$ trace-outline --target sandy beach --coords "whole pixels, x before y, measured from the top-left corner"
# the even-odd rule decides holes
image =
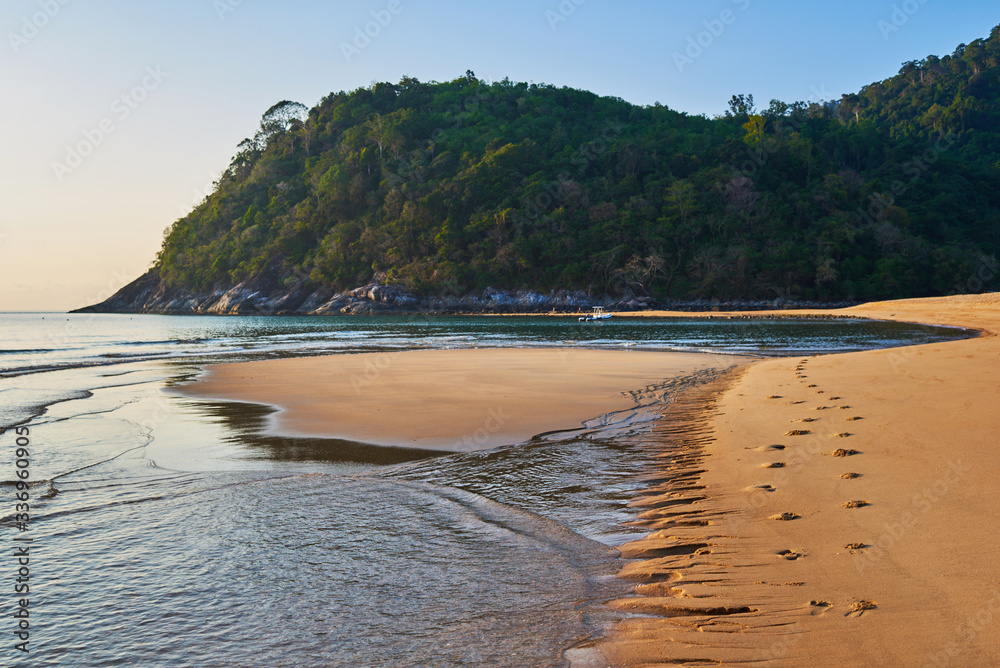
[[[480,349],[476,350],[431,350],[327,356],[212,365],[198,382],[180,389],[186,395],[268,404],[279,408],[271,424],[274,435],[327,437],[372,444],[458,452],[480,450],[521,442],[548,431],[578,429],[587,421],[627,420],[635,408],[658,399],[665,381],[694,371],[731,366],[747,360],[734,356],[636,351],[593,351],[573,349]]]
[[[621,575],[637,583],[636,595],[608,604],[634,614],[589,648],[571,654],[580,666],[645,666],[689,664],[959,666],[1000,664],[1000,484],[1000,338],[1000,296],[982,295],[865,304],[840,311],[781,311],[779,315],[846,315],[981,329],[979,338],[905,348],[832,355],[761,360],[744,365],[708,393],[700,389],[668,411],[662,470],[647,472],[651,487],[633,502],[650,534],[621,548],[628,562]],[[279,405],[272,427],[277,433],[330,436],[369,443],[462,451],[518,442],[549,430],[568,429],[605,414],[626,415],[636,406],[656,398],[666,379],[700,369],[732,366],[735,358],[659,353],[549,350],[432,351],[294,359],[214,366],[184,393]],[[692,317],[690,313],[648,312],[640,315]]]
[[[768,360],[750,365],[718,399],[711,414],[701,416],[709,434],[689,461],[681,457],[672,469],[679,480],[638,499],[649,535],[622,548],[633,559],[622,574],[640,583],[636,597],[610,603],[642,615],[623,622],[599,647],[599,665],[743,664],[787,666],[987,666],[1000,664],[1000,535],[1000,448],[997,444],[1000,422],[1000,298],[994,294],[866,304],[832,313],[981,329],[980,338],[917,347],[815,357]]]

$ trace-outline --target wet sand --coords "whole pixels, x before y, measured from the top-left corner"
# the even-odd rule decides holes
[[[635,501],[649,535],[622,548],[632,560],[621,574],[639,583],[637,595],[610,604],[641,615],[625,621],[586,655],[586,665],[644,666],[708,663],[789,666],[955,666],[1000,664],[1000,449],[1000,296],[992,294],[868,304],[839,311],[797,313],[849,315],[976,328],[985,332],[980,338],[899,349],[761,361],[748,367],[714,399],[711,410],[688,417],[691,429],[703,429],[703,440],[683,447],[661,476],[662,482]]]
[[[271,432],[276,435],[329,437],[364,443],[458,452],[480,450],[521,442],[548,431],[578,429],[587,421],[625,420],[636,407],[657,400],[669,379],[699,370],[731,366],[748,360],[742,357],[639,351],[593,351],[573,349],[481,349],[477,350],[430,350],[285,359],[209,366],[203,378],[179,390],[186,395],[267,404],[280,408],[272,419]]]

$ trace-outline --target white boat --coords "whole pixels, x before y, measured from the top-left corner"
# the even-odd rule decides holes
[[[579,317],[579,321],[583,322],[600,321],[612,319],[612,314],[604,312],[603,307],[599,306],[595,306],[592,310],[592,314]]]

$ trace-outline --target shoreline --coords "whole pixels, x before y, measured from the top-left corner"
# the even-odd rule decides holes
[[[609,602],[610,606],[643,614],[621,622],[589,652],[607,666],[749,662],[775,666],[910,665],[995,665],[1000,659],[1000,578],[995,574],[1000,542],[993,529],[1000,520],[1000,495],[994,478],[1000,470],[1000,450],[994,443],[1000,424],[996,408],[1000,390],[1000,295],[991,294],[875,303],[844,309],[847,313],[878,319],[956,326],[980,331],[979,337],[902,348],[764,360],[747,365],[707,413],[711,438],[697,470],[695,491],[676,488],[650,489],[636,501],[650,505],[650,534],[621,548],[632,559],[621,575],[643,580],[633,596]]]
[[[723,371],[706,384],[686,387],[661,409],[661,415],[646,438],[654,452],[652,463],[640,475],[647,486],[627,505],[639,512],[626,526],[643,528],[647,533],[642,538],[625,543],[618,548],[624,564],[617,577],[633,585],[634,596],[605,602],[608,607],[621,613],[636,615],[663,616],[693,615],[699,612],[698,603],[692,599],[664,602],[663,596],[673,591],[671,583],[675,577],[674,570],[661,567],[679,556],[711,554],[704,542],[676,540],[664,533],[662,517],[672,518],[667,524],[680,527],[708,523],[710,514],[699,518],[696,513],[678,520],[689,505],[704,499],[699,481],[711,442],[710,420],[722,395],[745,372],[749,364]],[[608,648],[608,639],[616,634],[624,622],[617,622],[601,636],[587,639],[565,650],[564,657],[573,668],[607,668],[616,657]],[[716,600],[711,606],[718,608],[720,603]]]
[[[267,281],[251,281],[200,292],[168,287],[154,269],[150,269],[102,302],[75,309],[70,313],[142,313],[170,315],[448,315],[462,314],[479,315],[528,311],[537,315],[557,311],[565,313],[599,305],[617,310],[644,308],[655,302],[648,297],[623,297],[616,300],[609,295],[593,295],[579,290],[555,289],[544,292],[527,289],[510,290],[489,288],[464,292],[411,293],[397,285],[386,285],[376,277],[366,285],[340,291],[312,284],[305,280],[279,287]],[[669,302],[679,308],[716,308],[724,304],[757,308],[773,307],[774,302],[756,300],[715,303],[704,300],[678,301]],[[836,308],[846,306],[853,302],[809,302],[783,302],[819,308]]]

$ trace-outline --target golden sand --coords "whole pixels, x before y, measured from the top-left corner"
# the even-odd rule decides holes
[[[471,451],[518,443],[548,431],[580,428],[587,421],[616,412],[612,419],[626,418],[634,407],[657,400],[666,380],[698,370],[731,366],[747,360],[739,357],[639,351],[594,351],[571,349],[480,349],[476,350],[429,350],[285,359],[211,366],[199,381],[180,389],[186,395],[244,401],[277,406],[272,432],[283,435],[322,436],[366,443],[448,451]]]
[[[994,294],[869,304],[830,313],[978,328],[985,334],[979,338],[905,348],[823,356],[767,360],[752,365],[717,399],[716,414],[706,417],[710,435],[698,468],[696,497],[681,487],[663,491],[675,504],[672,512],[645,514],[642,522],[654,533],[623,548],[626,554],[642,553],[646,540],[668,549],[670,543],[702,545],[696,553],[629,563],[623,575],[644,583],[659,583],[658,590],[638,589],[636,598],[611,603],[617,607],[645,610],[655,615],[624,620],[595,650],[602,665],[643,666],[695,663],[795,666],[1000,666],[1000,349],[1000,298]],[[678,615],[668,611],[693,604],[705,611]],[[812,418],[809,430],[788,430],[788,424]],[[778,456],[785,466],[769,469]]]

